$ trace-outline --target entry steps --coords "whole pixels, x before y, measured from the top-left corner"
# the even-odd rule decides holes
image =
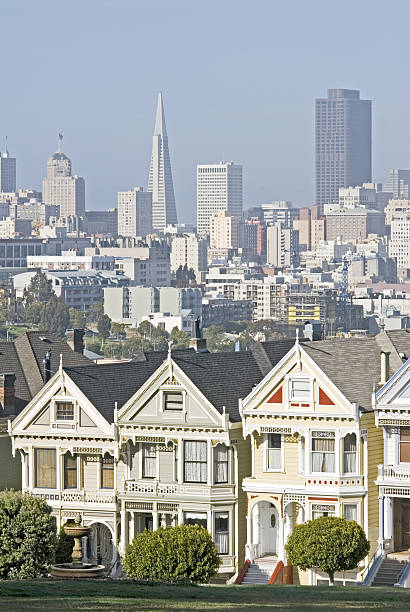
[[[386,557],[382,562],[372,583],[371,586],[394,586],[398,581],[402,572],[407,564],[405,563],[393,558]]]
[[[241,584],[267,584],[275,568],[278,560],[274,557],[263,557],[254,560],[250,565],[244,578]]]

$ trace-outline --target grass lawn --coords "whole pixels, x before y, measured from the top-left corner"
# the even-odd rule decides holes
[[[357,610],[410,610],[410,590],[394,588],[337,587],[265,586],[179,586],[157,585],[153,586],[121,581],[97,581],[69,580],[57,581],[48,579],[32,581],[14,581],[0,582],[0,610],[42,610],[46,612],[65,610],[80,610],[85,612],[97,610],[115,611],[166,610],[286,610]]]

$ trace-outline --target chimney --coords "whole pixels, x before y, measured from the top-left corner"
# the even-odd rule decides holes
[[[44,383],[46,383],[50,380],[51,376],[51,352],[49,349],[45,355],[43,359],[43,379]]]
[[[3,413],[9,414],[13,414],[15,405],[15,381],[16,377],[14,373],[2,373],[0,376],[0,403]]]
[[[388,381],[389,377],[389,360],[390,352],[385,351],[381,351],[380,354],[380,385],[383,385]]]
[[[84,329],[76,328],[78,329],[70,329],[66,330],[67,343],[74,352],[81,354],[83,354],[84,348],[84,343],[83,339],[84,335]]]

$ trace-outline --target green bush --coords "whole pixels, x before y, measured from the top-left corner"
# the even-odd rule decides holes
[[[123,564],[123,568],[127,575],[132,578],[173,583],[207,583],[216,572],[220,564],[220,560],[215,546],[209,533],[204,527],[196,525],[182,525],[174,527],[162,528],[155,531],[145,531],[137,536],[129,546],[126,552]]]
[[[286,544],[286,550],[289,564],[298,566],[303,570],[318,568],[329,575],[330,583],[334,584],[334,573],[338,571],[353,570],[358,564],[369,552],[369,543],[363,530],[355,521],[348,521],[344,518],[332,517],[322,517],[303,524],[296,525]]]
[[[46,575],[50,566],[54,559],[56,544],[56,528],[55,519],[51,514],[51,509],[44,500],[19,492],[8,490],[0,492],[0,579],[30,579]]]
[[[73,537],[66,534],[64,530],[64,525],[59,530],[55,555],[55,563],[68,563],[72,561],[72,554],[74,545],[74,541]],[[70,525],[74,524],[74,521],[70,520],[65,523],[65,525]]]

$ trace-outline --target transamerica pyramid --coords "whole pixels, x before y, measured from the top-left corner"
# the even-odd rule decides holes
[[[149,175],[148,187],[148,191],[152,193],[152,225],[154,230],[163,230],[167,224],[177,224],[177,217],[174,192],[172,175],[164,113],[162,94],[160,91],[158,98],[152,152]]]

